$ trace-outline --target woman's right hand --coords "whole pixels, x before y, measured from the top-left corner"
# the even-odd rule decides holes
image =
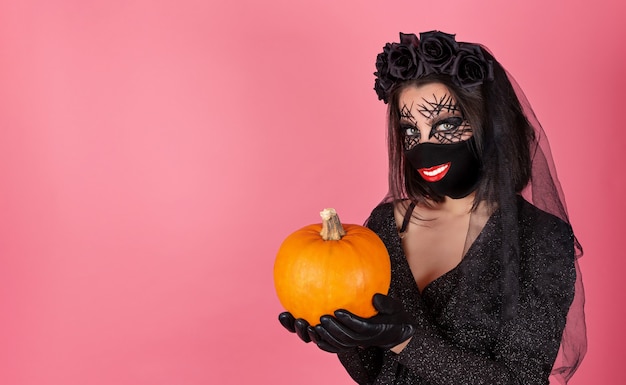
[[[313,331],[309,323],[305,320],[301,318],[296,319],[290,312],[284,312],[280,313],[278,319],[282,326],[290,332],[297,334],[300,339],[306,343],[312,342],[311,341],[310,333],[309,329]]]
[[[350,347],[345,347],[335,342],[331,343],[321,337],[314,327],[313,327],[305,320],[301,318],[294,318],[290,312],[284,312],[279,314],[278,319],[282,326],[290,332],[297,334],[301,340],[305,342],[305,343],[314,342],[321,350],[332,353],[336,353],[353,349]]]

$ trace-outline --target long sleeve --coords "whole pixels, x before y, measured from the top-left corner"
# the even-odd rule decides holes
[[[375,348],[361,349],[357,348],[347,352],[338,353],[338,357],[340,361],[354,381],[361,385],[369,384],[373,384],[381,370],[385,353],[382,349]]]

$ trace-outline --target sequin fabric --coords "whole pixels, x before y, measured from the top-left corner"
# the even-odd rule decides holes
[[[406,348],[399,354],[377,348],[360,349],[338,354],[340,361],[355,381],[360,384],[493,385],[503,384],[543,385],[547,383],[558,350],[568,310],[574,295],[575,271],[572,229],[566,223],[538,209],[520,198],[518,206],[520,255],[514,263],[519,264],[519,293],[516,316],[504,322],[501,312],[503,284],[501,277],[503,267],[498,258],[502,235],[500,227],[502,215],[498,210],[491,216],[459,265],[427,286],[420,292],[415,282],[403,252],[394,217],[392,203],[383,204],[374,209],[368,221],[368,226],[380,236],[389,251],[392,268],[392,280],[389,295],[400,300],[407,311],[413,315],[418,330]]]

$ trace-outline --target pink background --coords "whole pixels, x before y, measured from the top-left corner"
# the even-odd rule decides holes
[[[571,384],[620,384],[624,353],[624,227],[625,202],[623,105],[626,26],[620,1],[385,1],[264,1],[2,0],[0,14],[0,383],[9,385],[194,384],[352,384],[335,357],[301,342],[280,327],[276,318],[281,309],[273,290],[272,268],[275,252],[285,235],[304,225],[319,221],[318,212],[325,207],[336,207],[345,223],[362,223],[386,191],[385,107],[372,92],[375,57],[386,41],[397,40],[397,33],[437,29],[456,33],[458,40],[484,42],[521,84],[549,135],[573,224],[587,252],[581,261],[587,292],[589,353]]]

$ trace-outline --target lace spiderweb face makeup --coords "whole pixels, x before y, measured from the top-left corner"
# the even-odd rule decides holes
[[[450,144],[469,139],[472,135],[472,130],[470,124],[465,118],[459,106],[443,84],[433,83],[418,87],[410,87],[402,93],[400,100],[401,107],[399,113],[400,120],[399,127],[403,139],[405,152],[419,144],[434,138],[438,144]],[[433,92],[424,97],[422,90],[432,90]],[[423,135],[423,132],[428,132],[428,136]]]

